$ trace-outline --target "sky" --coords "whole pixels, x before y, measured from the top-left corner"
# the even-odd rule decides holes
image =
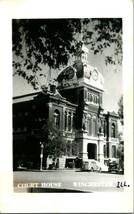
[[[111,65],[107,65],[106,67],[105,63],[104,58],[105,60],[105,56],[108,52],[109,51],[114,51],[111,49],[107,50],[105,50],[103,54],[100,54],[94,55],[92,51],[89,50],[88,60],[89,64],[93,66],[98,68],[99,72],[100,71],[104,78],[104,84],[103,103],[104,110],[105,112],[110,111],[115,111],[117,114],[118,110],[118,102],[123,92],[122,75],[122,66],[118,65],[119,66]],[[22,77],[18,76],[14,76],[13,79],[13,96],[17,96],[25,94],[34,92],[34,91],[31,85],[27,84],[27,83]],[[55,71],[53,72],[57,75],[60,71]],[[45,80],[41,83],[45,84]],[[45,66],[43,69],[45,69],[47,70]]]

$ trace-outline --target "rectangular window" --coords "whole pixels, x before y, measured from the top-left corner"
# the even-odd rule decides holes
[[[71,131],[71,112],[69,112],[68,117],[68,131]]]
[[[65,112],[65,130],[67,130],[67,112]]]
[[[72,127],[74,131],[76,127],[76,120],[75,113],[73,113],[73,122]]]
[[[92,133],[92,131],[91,126],[92,128],[91,118],[89,118],[88,121],[88,130],[90,137]]]
[[[104,137],[108,136],[107,135],[107,124],[105,120],[104,122]]]
[[[93,123],[93,136],[96,136],[97,135],[97,131],[96,120],[94,118]]]
[[[116,146],[114,145],[112,145],[112,158],[116,158]]]
[[[107,158],[107,145],[105,145],[104,144],[103,149],[104,158]]]
[[[114,138],[115,138],[115,125],[116,124],[112,123],[111,130],[111,137]]]
[[[54,113],[54,124],[55,128],[59,129],[60,127],[60,114],[59,110],[55,110]]]

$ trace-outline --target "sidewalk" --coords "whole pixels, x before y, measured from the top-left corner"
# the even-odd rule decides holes
[[[33,171],[38,172],[45,172],[58,171],[80,171],[80,168],[68,168],[58,169],[60,168],[56,169],[42,169],[44,170],[36,169],[27,169],[23,168],[25,169],[21,168],[15,171],[30,171],[35,172]]]

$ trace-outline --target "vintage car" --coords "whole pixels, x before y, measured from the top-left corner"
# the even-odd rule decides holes
[[[91,172],[95,171],[99,172],[106,171],[107,172],[108,171],[108,167],[98,161],[90,159],[86,161],[83,161],[81,169],[81,171],[93,171]]]
[[[109,163],[108,171],[110,172],[114,172],[112,171],[117,172],[119,171],[119,166],[117,162],[115,161],[113,161]]]
[[[96,161],[96,165],[98,166],[98,172],[108,172],[108,166],[98,161]]]
[[[86,160],[88,161],[83,161],[81,169],[81,171],[98,171],[99,170],[97,165],[95,161],[96,160]]]

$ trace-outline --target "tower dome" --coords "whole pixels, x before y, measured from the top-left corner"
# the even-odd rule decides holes
[[[79,86],[83,86],[85,84],[90,86],[91,87],[99,89],[103,91],[104,89],[104,79],[102,75],[96,67],[91,66],[88,62],[88,53],[89,51],[87,47],[81,42],[82,43],[78,43],[75,61],[74,62],[70,67],[70,65],[61,71],[57,78],[58,83],[58,87],[67,88]]]

